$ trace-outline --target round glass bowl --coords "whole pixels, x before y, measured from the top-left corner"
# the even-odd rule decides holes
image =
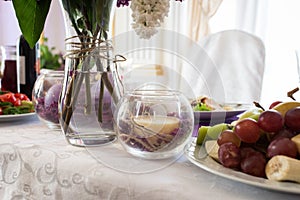
[[[64,76],[64,71],[45,71],[40,74],[35,83],[33,90],[32,100],[35,108],[35,111],[39,119],[47,125],[51,129],[60,129],[59,118],[58,107],[58,103],[60,95],[62,89],[62,85]]]
[[[161,159],[173,157],[183,152],[184,146],[190,141],[194,124],[194,120],[192,108],[186,97],[181,93],[177,91],[167,90],[135,90],[124,95],[118,104],[115,116],[117,130],[118,140],[122,145],[126,151],[135,156],[150,159]]]

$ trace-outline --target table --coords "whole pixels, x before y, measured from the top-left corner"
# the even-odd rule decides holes
[[[191,163],[182,155],[178,160],[160,165],[158,161],[150,161],[155,162],[152,169],[149,164],[138,160],[130,160],[127,154],[108,152],[100,152],[96,149],[87,149],[69,145],[60,131],[51,130],[39,121],[37,117],[33,116],[25,120],[13,122],[0,122],[0,199],[7,199],[83,199],[87,200],[93,199],[202,199],[242,200],[249,199],[299,199],[299,195],[267,190],[222,178],[205,171]]]

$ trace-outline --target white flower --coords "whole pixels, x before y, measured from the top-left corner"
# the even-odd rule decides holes
[[[161,26],[161,23],[163,23],[165,17],[167,17],[169,11],[170,3],[169,5],[169,0],[132,0],[131,3],[132,14],[133,22],[132,27],[141,38],[148,39],[157,32],[157,28]]]

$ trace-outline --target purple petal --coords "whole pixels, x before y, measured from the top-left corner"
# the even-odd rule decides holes
[[[124,6],[128,6],[129,5],[129,1],[131,0],[117,0],[117,7]]]

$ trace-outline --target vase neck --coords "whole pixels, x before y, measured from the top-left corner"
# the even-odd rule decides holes
[[[74,36],[79,36],[83,37],[85,36],[105,40],[108,38],[108,34],[111,23],[111,17],[114,10],[115,0],[93,0],[92,4],[87,3],[84,1],[77,1],[74,4],[74,0],[61,0],[60,5],[63,15],[66,34],[66,38]]]

